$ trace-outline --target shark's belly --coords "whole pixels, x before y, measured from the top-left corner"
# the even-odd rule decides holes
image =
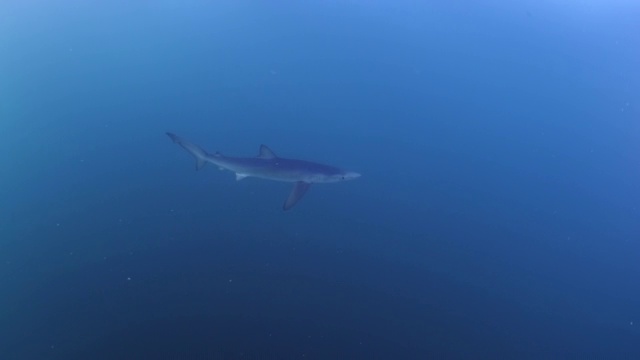
[[[285,182],[289,182],[306,181],[305,177],[301,175],[285,174],[273,174],[265,173],[263,174],[259,173],[254,174],[247,174],[247,176],[251,176],[263,179],[275,181]]]
[[[313,182],[314,174],[306,169],[302,169],[298,166],[292,166],[291,162],[285,160],[273,161],[269,161],[254,159],[246,161],[232,161],[234,162],[221,161],[218,165],[222,168],[232,171],[236,174],[237,179],[242,179],[246,177],[255,177],[268,180],[284,182],[296,182],[300,181],[307,182]]]

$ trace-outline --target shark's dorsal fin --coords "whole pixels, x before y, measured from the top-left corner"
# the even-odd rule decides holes
[[[277,157],[273,151],[268,147],[266,145],[262,144],[260,147],[259,151],[258,158],[267,159],[273,159],[277,158]]]

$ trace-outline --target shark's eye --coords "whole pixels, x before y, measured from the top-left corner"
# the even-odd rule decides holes
[[[343,176],[340,178],[343,180],[345,180],[345,177]]]

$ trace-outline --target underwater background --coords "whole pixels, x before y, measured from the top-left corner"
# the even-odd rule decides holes
[[[0,8],[0,359],[574,359],[579,358],[638,359],[640,352],[640,3],[629,0],[543,1],[382,0],[274,1],[159,1],[2,0]],[[193,159],[165,136],[170,130],[212,152],[253,157],[264,143],[281,156],[317,161],[358,171],[363,177],[342,184],[316,184],[292,211],[281,211],[291,184],[249,178],[241,181],[210,166],[196,172]]]

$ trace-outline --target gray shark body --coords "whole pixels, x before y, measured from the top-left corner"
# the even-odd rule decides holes
[[[277,181],[293,182],[294,186],[283,206],[283,210],[289,210],[301,199],[313,183],[334,183],[358,178],[360,174],[331,166],[303,160],[280,158],[265,145],[261,145],[258,156],[249,158],[225,156],[219,153],[210,154],[197,145],[187,141],[172,133],[166,133],[171,139],[182,147],[196,159],[196,169],[198,170],[210,163],[222,169],[234,172],[238,181],[247,177],[254,177]]]

